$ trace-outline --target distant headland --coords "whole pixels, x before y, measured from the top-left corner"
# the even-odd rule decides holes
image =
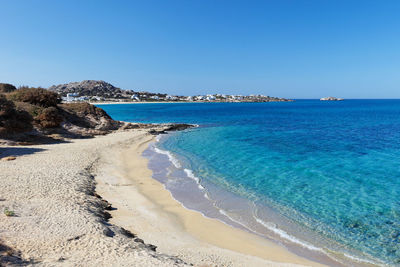
[[[289,99],[268,96],[260,95],[238,95],[216,94],[211,94],[191,96],[186,96],[172,95],[161,93],[155,93],[144,91],[124,90],[104,81],[89,80],[85,80],[81,82],[73,82],[65,84],[55,85],[48,88],[49,90],[57,92],[62,98],[63,102],[279,102],[294,101]]]

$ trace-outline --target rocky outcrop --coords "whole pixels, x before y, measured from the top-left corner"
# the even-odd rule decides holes
[[[185,130],[191,128],[197,127],[197,125],[189,124],[185,124],[179,123],[173,124],[157,124],[158,128],[156,128],[154,129],[155,124],[148,124],[149,127],[154,128],[148,132],[152,134],[154,135],[163,134],[165,134],[172,131],[180,131]]]
[[[91,129],[99,131],[110,131],[118,129],[121,125],[121,123],[112,119],[104,110],[93,105],[86,103],[71,103],[69,104],[62,104],[58,106],[62,109],[62,114],[64,118],[64,123],[63,127],[69,127],[65,125],[72,125],[83,128],[87,129]]]

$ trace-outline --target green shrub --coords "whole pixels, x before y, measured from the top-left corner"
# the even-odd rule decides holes
[[[7,210],[9,209],[7,208],[4,209],[4,213],[7,217],[11,217],[15,216],[15,212],[11,210]]]
[[[61,101],[57,93],[49,91],[45,89],[41,88],[37,88],[21,87],[10,95],[11,99],[15,101],[26,102],[34,105],[38,105],[44,107],[56,107]]]

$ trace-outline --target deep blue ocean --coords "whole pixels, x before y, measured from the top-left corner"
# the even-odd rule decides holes
[[[163,182],[176,198],[186,206],[201,211],[207,216],[217,218],[280,242],[301,252],[305,248],[312,251],[322,252],[349,265],[348,259],[355,258],[381,264],[400,265],[400,100],[348,100],[337,102],[310,100],[300,100],[293,102],[249,103],[195,103],[99,105],[116,120],[151,123],[176,122],[199,124],[198,128],[166,135],[151,147],[155,153],[147,152],[155,178]]]

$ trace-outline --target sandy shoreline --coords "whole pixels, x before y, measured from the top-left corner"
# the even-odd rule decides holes
[[[14,155],[18,158],[13,161],[0,161],[0,180],[3,185],[0,189],[0,206],[2,210],[6,207],[16,212],[15,218],[0,214],[0,242],[18,251],[22,261],[39,265],[91,266],[185,266],[185,262],[199,266],[284,266],[295,265],[320,266],[319,264],[295,255],[283,247],[215,220],[206,218],[199,213],[183,208],[160,183],[151,178],[151,172],[147,167],[147,160],[140,155],[154,137],[145,130],[129,130],[89,139],[73,140],[69,143],[23,147],[0,147],[1,157]],[[94,190],[112,205],[111,219],[107,221],[104,212],[105,202],[94,195]],[[156,252],[135,238],[128,237],[121,227],[133,232],[139,238],[158,247]]]
[[[147,241],[158,246],[160,251],[172,255],[176,255],[189,263],[213,265],[212,264],[235,266],[256,266],[275,265],[275,262],[280,262],[279,266],[292,263],[313,266],[320,266],[319,264],[312,262],[291,253],[284,248],[276,244],[259,237],[227,225],[219,221],[207,218],[197,212],[186,209],[172,197],[170,193],[157,181],[151,178],[151,172],[147,167],[148,160],[141,156],[143,152],[147,147],[150,141],[154,141],[154,137],[146,135],[134,141],[129,147],[108,158],[108,162],[102,162],[99,172],[95,179],[98,181],[97,192],[112,203],[117,209],[111,212],[112,216],[111,222],[137,233]],[[137,203],[140,203],[141,212],[137,212]],[[135,212],[135,216],[130,215]]]

